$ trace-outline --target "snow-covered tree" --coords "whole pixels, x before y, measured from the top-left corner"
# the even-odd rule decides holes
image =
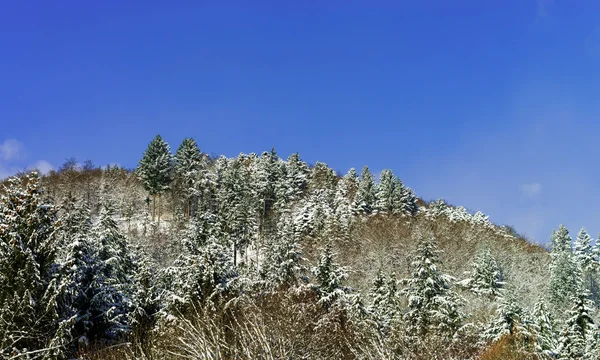
[[[594,271],[596,267],[596,263],[593,252],[592,238],[583,227],[578,234],[574,245],[573,252],[574,256],[582,271],[588,273]]]
[[[388,331],[394,321],[396,321],[400,310],[400,300],[397,285],[397,281],[394,274],[388,277],[380,270],[373,281],[373,284],[369,294],[371,299],[371,304],[367,307],[367,311],[373,316],[379,327],[384,333]]]
[[[582,276],[582,281],[584,285],[590,293],[592,298],[596,303],[600,303],[600,287],[597,280],[598,274],[598,270],[600,270],[600,264],[597,259],[592,243],[592,239],[585,229],[581,229],[577,236],[573,250],[573,254],[578,265]]]
[[[167,305],[165,311],[185,313],[186,309],[198,303],[215,304],[232,290],[232,285],[238,274],[230,252],[216,239],[211,237],[195,254],[186,252],[177,259],[174,264],[163,271],[160,277],[161,286],[164,290],[163,298]]]
[[[496,309],[495,314],[491,321],[485,329],[481,336],[484,340],[493,342],[498,340],[505,335],[517,335],[521,337],[530,337],[531,335],[528,329],[528,318],[527,314],[519,304],[512,292],[507,292],[498,305]]]
[[[68,333],[73,342],[72,347],[86,346],[91,342],[105,343],[117,340],[121,336],[128,332],[129,328],[127,324],[127,301],[124,297],[123,291],[112,277],[112,272],[109,265],[99,256],[103,249],[98,247],[99,244],[85,234],[77,234],[68,245],[67,255],[60,267],[61,289],[60,297],[58,302],[62,321],[69,323]]]
[[[145,188],[153,198],[153,205],[152,218],[154,222],[156,211],[156,197],[159,196],[159,203],[158,218],[160,223],[161,203],[160,205],[161,196],[165,191],[169,189],[172,180],[173,166],[172,155],[168,144],[164,141],[160,135],[157,135],[149,145],[142,158],[136,171]]]
[[[412,265],[412,277],[403,281],[407,285],[403,291],[408,300],[408,309],[404,315],[404,319],[409,333],[415,335],[424,336],[431,333],[450,337],[457,331],[461,324],[463,316],[458,308],[459,300],[456,294],[451,290],[450,285],[453,279],[448,275],[441,272],[437,267],[440,252],[437,248],[433,235],[426,235],[420,241]]]
[[[192,198],[198,189],[197,182],[199,177],[202,176],[201,171],[206,165],[206,159],[205,155],[201,153],[195,140],[189,138],[185,138],[179,147],[174,157],[175,163],[174,169],[176,178],[178,181],[186,201],[185,204],[185,211],[188,218],[190,217],[192,206]]]
[[[386,169],[381,172],[380,177],[379,183],[377,189],[375,208],[376,211],[384,213],[393,213],[395,209],[396,204],[395,203],[395,178],[391,170]]]
[[[337,264],[334,259],[335,254],[333,252],[330,244],[327,244],[320,255],[319,260],[316,266],[311,269],[314,276],[314,281],[311,285],[319,298],[318,303],[327,309],[335,303],[339,301],[343,302],[348,299],[346,297],[351,290],[343,284],[348,277],[348,269]]]
[[[285,216],[280,219],[278,226],[278,233],[270,242],[266,248],[264,254],[264,259],[261,271],[262,277],[268,286],[276,289],[282,287],[292,286],[296,284],[303,278],[306,268],[302,263],[303,261],[302,250],[295,231],[293,219],[289,216]]]
[[[596,329],[592,315],[594,311],[592,302],[588,299],[589,293],[584,290],[580,290],[571,300],[572,305],[567,314],[567,319],[560,334],[558,351],[561,359],[593,359],[590,353],[597,344],[590,346],[588,344],[596,341]]]
[[[568,308],[570,300],[577,294],[581,281],[581,273],[573,255],[571,251],[571,238],[566,228],[562,224],[558,230],[553,231],[551,240],[552,246],[551,255],[552,261],[550,266],[549,299],[555,311],[561,311]]]
[[[377,188],[372,174],[366,165],[362,170],[355,200],[355,206],[358,212],[362,214],[370,214],[373,210],[375,206],[377,199]]]
[[[53,281],[56,258],[57,230],[57,208],[44,197],[39,178],[35,172],[24,179],[10,178],[0,198],[0,357],[9,358],[17,358],[31,350],[44,349],[56,330],[57,326],[57,314],[55,303],[57,292],[56,282]]]
[[[219,216],[223,231],[227,234],[229,242],[232,247],[234,264],[237,265],[237,258],[238,252],[243,253],[249,244],[253,235],[256,224],[256,219],[253,204],[252,190],[250,186],[250,175],[248,169],[244,163],[245,156],[242,154],[231,161],[222,175],[217,196],[219,208]]]
[[[531,327],[535,342],[535,347],[537,352],[546,356],[552,357],[556,357],[558,350],[558,340],[555,328],[555,323],[550,312],[543,301],[541,299],[535,304],[532,316]]]
[[[416,215],[419,211],[417,202],[417,198],[411,188],[404,186],[399,178],[396,178],[395,191],[400,194],[401,194],[400,198],[400,202],[402,205],[401,209],[402,214],[409,215]]]
[[[459,283],[460,285],[468,288],[475,293],[479,295],[483,295],[493,297],[500,295],[501,289],[504,284],[502,272],[500,267],[493,256],[489,248],[485,247],[478,255],[472,265],[472,269],[469,273],[469,278],[464,280]]]
[[[288,189],[288,197],[290,201],[297,201],[306,189],[308,185],[308,179],[310,174],[310,170],[307,164],[301,160],[298,153],[294,153],[287,158],[286,165],[286,182]]]

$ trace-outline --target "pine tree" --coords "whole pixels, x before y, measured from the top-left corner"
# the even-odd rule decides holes
[[[58,303],[60,309],[61,327],[72,341],[76,341],[79,346],[86,346],[91,343],[111,343],[131,331],[129,311],[132,307],[131,299],[136,287],[132,280],[135,275],[135,268],[127,240],[121,233],[113,217],[112,205],[106,204],[102,207],[97,225],[90,227],[91,221],[85,208],[80,211],[81,224],[77,231],[71,233],[65,257],[60,266],[60,295]]]
[[[185,207],[185,213],[189,220],[192,207],[192,199],[197,190],[197,182],[199,177],[202,176],[201,172],[206,165],[206,161],[205,156],[201,153],[195,140],[189,138],[185,138],[179,147],[174,157],[175,163],[174,169],[175,171],[175,175],[179,182],[186,200]]]
[[[10,178],[3,194],[0,198],[0,357],[15,358],[32,350],[44,349],[57,330],[57,310],[55,306],[55,300],[57,293],[57,285],[53,278],[55,274],[57,234],[58,225],[56,207],[46,200],[40,185],[40,180],[35,172],[24,179]]]
[[[469,272],[470,277],[460,282],[460,285],[465,286],[478,295],[483,295],[491,297],[495,297],[499,295],[504,284],[502,272],[498,264],[492,254],[489,248],[486,248],[479,253],[472,266],[472,270]]]
[[[394,274],[388,277],[380,270],[379,270],[373,282],[372,288],[369,294],[372,300],[371,304],[367,307],[367,311],[372,315],[379,326],[380,330],[385,333],[389,330],[393,322],[397,320],[400,305],[400,301],[397,286],[397,281]]]
[[[227,236],[232,248],[234,264],[237,265],[237,256],[238,252],[244,252],[250,243],[256,224],[252,191],[250,187],[250,175],[248,170],[244,163],[244,156],[240,155],[231,162],[224,171],[222,175],[217,196],[219,208],[219,216],[223,231]]]
[[[365,214],[369,214],[373,211],[377,198],[376,191],[377,193],[377,188],[372,174],[366,165],[362,170],[358,188],[355,200],[356,208],[359,213]]]
[[[578,234],[575,243],[573,251],[576,260],[580,267],[583,271],[588,273],[594,271],[595,265],[595,261],[593,251],[592,243],[592,239],[590,235],[582,228]]]
[[[395,178],[391,170],[386,169],[382,171],[380,177],[380,181],[377,190],[376,200],[375,207],[376,211],[384,213],[390,213],[394,212],[395,208],[394,199],[395,182]]]
[[[164,290],[162,297],[166,307],[163,311],[171,314],[179,312],[184,313],[196,304],[206,304],[215,305],[225,296],[233,290],[232,285],[238,274],[230,253],[219,241],[211,236],[204,245],[197,249],[197,253],[190,253],[186,251],[175,261],[173,265],[163,270],[159,277],[161,286]]]
[[[581,279],[581,274],[573,255],[571,251],[571,239],[567,230],[562,224],[558,230],[554,231],[551,240],[552,244],[550,272],[549,295],[549,299],[555,311],[561,311],[568,308],[570,299],[575,296],[580,285]]]
[[[101,259],[100,254],[103,250],[97,247],[98,243],[83,233],[76,235],[69,244],[66,257],[60,267],[61,289],[59,305],[62,320],[69,323],[68,332],[71,339],[81,346],[86,346],[91,343],[103,343],[115,341],[119,337],[128,332],[126,302],[121,291],[116,285],[111,277],[112,272],[106,262]]]
[[[331,249],[331,245],[327,244],[320,255],[319,260],[316,266],[312,268],[312,272],[315,278],[312,287],[319,298],[318,303],[322,305],[327,310],[336,303],[345,301],[351,289],[343,285],[348,276],[348,272],[347,268],[341,266],[335,262],[334,257],[335,255]]]
[[[531,336],[528,330],[528,322],[527,315],[520,305],[517,302],[512,292],[508,292],[501,300],[496,309],[495,316],[481,335],[484,340],[495,342],[505,335],[516,335],[526,338]]]
[[[459,300],[456,294],[450,289],[451,277],[439,271],[437,267],[440,251],[436,249],[436,245],[433,234],[422,238],[419,244],[412,267],[412,277],[403,281],[407,285],[403,292],[408,299],[408,309],[404,316],[409,334],[424,336],[432,333],[451,337],[459,328],[463,317],[458,308]]]
[[[285,165],[286,169],[286,183],[288,188],[287,192],[287,196],[291,202],[298,201],[308,186],[308,179],[310,174],[310,170],[307,164],[301,160],[298,153],[296,153],[289,156]]]
[[[280,219],[278,226],[278,233],[276,237],[272,239],[264,254],[263,266],[261,270],[262,277],[267,285],[271,288],[277,289],[281,287],[287,287],[295,285],[303,278],[303,274],[306,270],[305,266],[302,264],[303,260],[302,251],[295,232],[293,219],[289,216],[285,216]]]
[[[402,214],[409,215],[413,216],[417,214],[419,210],[417,202],[417,198],[411,188],[404,186],[401,182],[397,177],[397,183],[395,187],[397,189],[401,189],[400,191],[398,190],[401,194]]]
[[[596,329],[592,317],[593,311],[593,303],[588,299],[589,293],[584,290],[580,290],[572,299],[572,306],[567,314],[567,319],[564,325],[564,328],[560,335],[558,351],[561,359],[589,359],[591,358],[586,350],[588,342],[595,340],[595,335]]]
[[[581,229],[577,236],[573,251],[573,255],[577,264],[579,267],[584,285],[590,293],[592,298],[596,303],[600,303],[600,288],[597,280],[598,272],[600,268],[592,243],[592,239],[584,229]]]
[[[534,311],[532,315],[532,328],[535,341],[535,347],[537,352],[546,356],[552,357],[556,357],[558,349],[558,340],[556,334],[554,321],[551,314],[544,303],[541,299],[534,305]]]
[[[154,220],[156,212],[156,197],[159,196],[159,202],[158,219],[160,223],[161,206],[160,202],[162,194],[169,189],[172,179],[173,162],[169,146],[158,134],[149,145],[142,158],[136,171],[145,188],[152,197],[153,203],[152,220]]]

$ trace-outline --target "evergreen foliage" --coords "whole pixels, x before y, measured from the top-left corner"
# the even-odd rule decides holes
[[[549,292],[549,299],[555,310],[560,311],[568,309],[570,300],[575,297],[579,288],[581,281],[581,273],[574,257],[571,251],[571,238],[565,226],[561,225],[558,230],[554,230],[551,240],[552,246],[551,255],[552,261],[550,267]]]
[[[450,288],[452,278],[448,275],[441,272],[437,267],[440,252],[436,247],[435,238],[431,235],[426,235],[421,239],[412,266],[412,277],[405,280],[406,287],[403,291],[408,300],[408,309],[404,315],[404,319],[409,332],[414,335],[425,336],[431,333],[452,336],[460,328],[463,317],[458,308],[459,300],[457,296]]]
[[[8,358],[28,353],[28,349],[46,349],[57,328],[58,313],[56,307],[56,299],[58,292],[58,286],[54,280],[58,234],[57,209],[44,196],[38,175],[34,173],[22,180],[15,178],[9,179],[4,194],[0,196],[0,356]]]
[[[472,266],[469,278],[460,282],[461,285],[467,287],[476,294],[488,296],[493,298],[501,294],[501,290],[504,284],[502,272],[498,264],[492,254],[489,248],[485,248],[479,253]]]

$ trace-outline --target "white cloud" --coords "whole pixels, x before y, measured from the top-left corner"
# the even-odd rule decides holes
[[[533,197],[541,192],[542,188],[541,184],[539,183],[532,183],[528,184],[521,184],[519,188],[522,194],[528,197]]]
[[[37,170],[43,175],[47,174],[49,171],[54,169],[54,167],[47,161],[44,160],[40,160],[30,167],[31,170],[35,169]]]
[[[6,139],[0,146],[0,158],[4,161],[8,162],[9,161],[13,161],[22,159],[25,157],[25,153],[23,144],[18,141],[14,139]]]

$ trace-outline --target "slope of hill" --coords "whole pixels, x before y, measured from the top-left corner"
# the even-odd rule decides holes
[[[389,170],[384,170],[376,182],[368,168],[341,176],[321,162],[310,167],[295,153],[284,161],[274,151],[212,159],[200,152],[194,141],[186,138],[174,156],[159,136],[150,145],[136,172],[115,168],[78,167],[74,160],[43,178],[23,174],[19,180],[6,180],[0,207],[0,330],[0,354],[16,358],[30,356],[108,358],[427,358],[580,357],[597,355],[596,337],[600,335],[593,321],[597,314],[599,250],[581,233],[573,250],[567,230],[561,227],[553,236],[552,253],[523,239],[509,228],[495,225],[482,213],[473,214],[440,201],[423,202]],[[47,320],[41,325],[27,321],[28,313]]]

